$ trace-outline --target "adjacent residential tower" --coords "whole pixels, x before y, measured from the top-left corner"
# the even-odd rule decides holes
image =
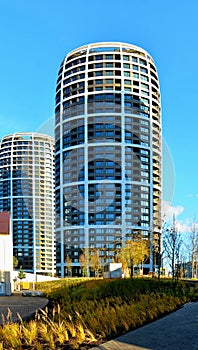
[[[161,229],[161,116],[159,81],[154,61],[148,52],[141,48],[130,44],[115,42],[106,42],[87,45],[78,48],[67,54],[60,67],[58,74],[56,91],[55,126],[55,161],[56,229],[57,251],[57,273],[61,276],[66,275],[66,260],[68,255],[72,261],[73,275],[81,275],[79,256],[84,248],[98,249],[102,264],[113,261],[116,253],[129,237],[141,233],[150,243],[150,258],[144,266],[144,274],[154,270],[156,263],[156,257],[160,251]]]
[[[0,212],[6,211],[10,212],[11,224],[11,228],[13,235],[13,255],[18,259],[18,267],[22,266],[24,271],[40,274],[54,275],[55,271],[55,249],[54,226],[54,141],[52,137],[46,135],[35,133],[14,133],[3,138],[0,145]]]

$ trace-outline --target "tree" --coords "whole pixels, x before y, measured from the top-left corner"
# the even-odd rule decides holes
[[[67,272],[69,277],[72,277],[72,260],[67,253],[66,260],[66,264]]]
[[[147,239],[145,239],[140,233],[137,235],[133,235],[130,240],[129,238],[126,242],[124,246],[121,251],[121,261],[123,265],[123,267],[126,267],[130,269],[130,277],[132,278],[134,274],[134,267],[139,265],[144,262],[147,257],[148,259],[149,253],[149,244]]]
[[[15,270],[17,268],[18,264],[18,260],[14,255],[13,258],[13,269]]]
[[[21,265],[20,267],[20,271],[19,269],[18,276],[17,277],[21,280],[25,278],[26,278],[26,274],[23,270]]]
[[[90,255],[89,262],[91,270],[95,272],[95,276],[98,276],[99,269],[101,268],[101,263],[99,254],[99,250],[97,249],[93,249],[92,251],[91,249]]]
[[[178,278],[178,269],[180,265],[180,253],[182,242],[181,234],[177,231],[175,220],[175,216],[173,216],[173,222],[171,227],[169,228],[164,227],[163,240],[164,253],[165,253],[167,261],[171,269],[172,277],[173,280],[177,278]]]
[[[189,253],[191,262],[191,278],[195,278],[193,277],[197,276],[197,267],[198,249],[198,228],[197,224],[194,218],[194,222],[193,220],[190,230],[190,233],[188,242],[184,244],[185,246],[185,247]],[[189,257],[188,258],[189,260]]]
[[[89,257],[87,253],[86,249],[84,249],[82,254],[80,255],[79,260],[79,264],[80,262],[83,277],[87,276],[89,275],[88,271],[89,267]]]
[[[198,237],[197,226],[194,221],[191,228],[190,241],[191,259],[191,263],[192,269],[191,278],[194,278],[197,273],[197,265],[198,247]],[[195,272],[196,270],[196,274]]]

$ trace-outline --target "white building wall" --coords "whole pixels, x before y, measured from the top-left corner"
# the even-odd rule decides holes
[[[7,294],[5,295],[9,295],[12,293],[13,289],[13,250],[12,235],[10,234],[0,234],[0,295]]]

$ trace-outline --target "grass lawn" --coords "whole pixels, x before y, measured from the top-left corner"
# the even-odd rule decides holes
[[[142,278],[111,280],[103,279],[70,278],[72,279],[61,279],[56,281],[39,283],[36,284],[36,289],[43,291],[50,301],[48,308],[37,315],[36,320],[32,320],[28,322],[11,325],[6,324],[0,328],[0,349],[35,349],[39,350],[48,349],[85,349],[98,343],[106,341],[160,317],[175,310],[183,304],[189,301],[194,301],[198,299],[198,285],[187,282],[173,282],[170,280],[163,280],[159,281],[151,278]]]

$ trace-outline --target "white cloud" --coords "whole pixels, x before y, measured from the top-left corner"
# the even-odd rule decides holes
[[[177,221],[176,219],[176,227],[177,231],[183,233],[187,233],[191,231],[192,223],[187,223],[187,222],[185,223],[181,221]]]
[[[193,229],[195,229],[198,233],[198,223],[195,223],[191,220],[187,219],[186,222],[178,221],[176,221],[176,225],[179,232],[180,231],[182,233],[190,233],[191,231],[191,234]]]
[[[198,198],[198,194],[196,193],[192,194],[194,193],[192,193],[186,196],[189,198]]]
[[[180,205],[173,207],[175,206],[171,206],[170,202],[166,201],[163,201],[162,205],[163,209],[162,210],[164,222],[169,226],[172,226],[173,222],[173,216],[175,216],[175,222],[177,231],[178,231],[182,233],[188,233],[192,232],[192,228],[194,227],[198,232],[198,223],[192,220],[192,217],[191,219],[187,219],[184,221],[178,219],[178,216],[184,211],[184,207]]]
[[[163,201],[162,206],[162,214],[165,221],[172,221],[173,219],[173,217],[174,215],[176,219],[178,215],[179,215],[184,211],[184,207],[179,205],[174,207],[175,206],[171,206],[170,202],[166,201]]]

